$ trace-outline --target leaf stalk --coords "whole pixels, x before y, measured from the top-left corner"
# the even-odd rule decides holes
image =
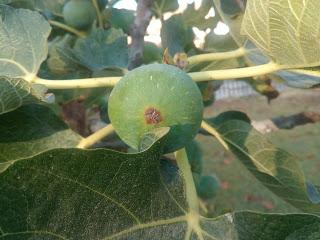
[[[99,7],[97,0],[92,0],[92,3],[96,11],[98,23],[99,28],[103,28],[103,18],[101,13]]]
[[[74,28],[60,22],[51,20],[48,20],[48,21],[52,26],[57,27],[74,34],[79,37],[86,37],[87,34],[85,32],[81,31],[78,30]]]
[[[285,67],[272,62],[266,64],[250,67],[232,69],[218,70],[199,72],[195,72],[189,73],[189,76],[196,82],[220,80],[232,80],[240,78],[253,77],[268,74],[280,70],[285,69]],[[73,79],[74,80],[49,80],[38,78],[34,79],[33,83],[45,85],[49,89],[65,89],[88,88],[113,87],[120,81],[121,77],[101,77],[99,78]]]
[[[244,56],[246,52],[244,48],[242,47],[233,51],[223,52],[211,53],[195,55],[188,58],[188,64],[191,65],[196,64],[202,62],[216,61],[230,59],[234,58],[238,58]]]
[[[77,144],[77,148],[86,149],[92,146],[99,141],[115,132],[114,131],[114,129],[112,125],[110,124],[107,125],[107,126],[99,130],[86,138],[82,139],[78,145]]]

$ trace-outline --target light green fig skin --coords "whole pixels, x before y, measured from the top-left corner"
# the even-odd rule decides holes
[[[65,4],[63,8],[63,16],[66,23],[70,26],[79,29],[85,29],[90,27],[96,18],[96,11],[91,1],[92,0],[71,0]]]
[[[183,147],[193,139],[197,133],[201,125],[203,110],[202,96],[197,86],[187,74],[176,67],[163,64],[150,64],[134,69],[124,76],[117,84],[112,91],[109,99],[108,112],[112,124],[120,138],[132,148],[138,149],[142,135],[158,127],[170,127],[170,131],[167,137],[167,141],[164,148],[165,153],[172,152]],[[148,108],[153,108],[160,112],[162,121],[156,124],[146,123],[145,112]]]

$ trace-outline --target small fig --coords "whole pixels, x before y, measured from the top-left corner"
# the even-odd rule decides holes
[[[85,29],[90,27],[93,23],[96,18],[96,11],[91,1],[89,0],[70,0],[64,5],[63,10],[63,16],[66,23],[70,26],[79,29]]]
[[[197,192],[199,197],[206,200],[215,197],[220,187],[220,183],[218,179],[215,175],[210,175],[206,176],[201,176],[201,177],[197,185]]]
[[[203,165],[203,153],[199,143],[197,141],[193,140],[185,146],[186,151],[191,169],[192,172],[195,173],[201,174],[202,173]]]

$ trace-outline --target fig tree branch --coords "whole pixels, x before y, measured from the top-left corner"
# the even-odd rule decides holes
[[[153,4],[154,0],[139,0],[138,3],[137,7],[136,16],[133,24],[131,30],[132,43],[131,43],[129,55],[129,62],[128,69],[130,70],[135,68],[141,65],[142,63],[144,43],[144,38],[146,31],[151,19],[153,14],[151,9]]]

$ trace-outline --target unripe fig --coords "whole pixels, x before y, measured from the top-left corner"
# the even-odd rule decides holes
[[[195,173],[201,174],[202,173],[203,163],[203,155],[202,150],[199,143],[197,141],[193,140],[185,146],[186,151],[191,169],[192,172]]]
[[[79,29],[85,29],[91,26],[96,18],[96,11],[91,1],[89,0],[71,0],[65,4],[63,8],[63,16],[66,23],[70,26]]]
[[[181,70],[173,66],[162,64],[150,64],[134,69],[124,76],[114,88],[110,94],[108,111],[111,122],[120,138],[131,147],[138,149],[142,135],[156,128],[163,127],[170,127],[164,150],[167,154],[183,147],[193,139],[199,130],[202,118],[203,107],[201,94],[197,86],[187,74]]]
[[[143,62],[146,64],[156,62],[161,62],[162,60],[162,50],[153,43],[151,42],[146,42],[144,43],[143,58]]]
[[[220,183],[217,177],[213,175],[212,176],[208,175],[209,176],[201,176],[201,177],[197,185],[196,184],[198,196],[201,198],[206,200],[215,197],[216,194],[220,187]]]

